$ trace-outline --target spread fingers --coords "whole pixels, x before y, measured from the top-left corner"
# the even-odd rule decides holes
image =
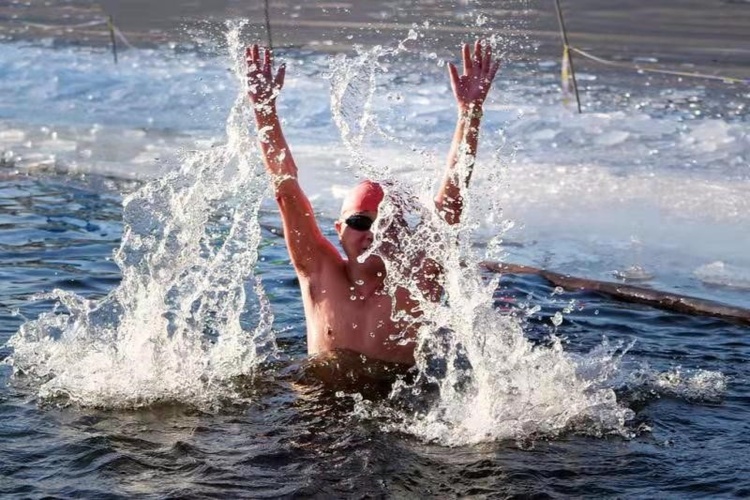
[[[477,39],[474,45],[473,64],[477,69],[481,70],[482,66],[482,47],[481,43],[479,39]]]
[[[464,75],[468,75],[472,70],[472,63],[470,50],[469,45],[465,43],[462,48],[463,62]]]

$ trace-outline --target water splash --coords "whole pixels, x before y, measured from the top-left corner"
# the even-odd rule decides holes
[[[425,439],[451,445],[543,435],[553,436],[572,431],[598,435],[609,433],[628,435],[627,424],[634,412],[617,401],[613,382],[626,346],[605,344],[584,356],[566,353],[558,340],[551,346],[534,346],[524,335],[521,323],[516,317],[500,313],[492,300],[497,281],[481,275],[476,264],[485,257],[472,243],[480,220],[491,218],[496,206],[474,202],[478,198],[493,199],[495,186],[489,186],[486,192],[469,195],[461,224],[450,226],[434,210],[432,179],[439,178],[438,167],[426,156],[417,159],[419,175],[407,180],[394,178],[398,166],[373,165],[375,156],[366,154],[365,150],[375,139],[399,143],[381,130],[372,103],[387,59],[400,51],[376,48],[353,58],[338,57],[332,64],[332,111],[356,171],[384,183],[386,194],[375,228],[375,242],[365,256],[376,254],[382,257],[387,267],[386,287],[393,297],[397,288],[407,289],[413,297],[424,297],[412,275],[415,267],[429,258],[443,270],[443,298],[437,302],[421,299],[417,355],[418,376],[414,382],[398,382],[385,406],[356,398],[356,411],[369,417],[384,418],[386,428],[410,433]],[[425,400],[425,406],[403,411],[404,401]],[[459,161],[459,170],[465,172],[472,159],[463,154]],[[500,171],[501,164],[477,166]],[[492,134],[487,126],[482,139]],[[495,244],[488,252],[498,252]],[[396,319],[408,319],[402,313]],[[388,258],[396,252],[398,259]],[[433,394],[425,399],[425,391]]]
[[[721,400],[726,392],[728,381],[728,377],[722,373],[716,371],[699,369],[685,369],[681,367],[675,367],[665,371],[657,371],[645,365],[628,374],[624,384],[630,393],[629,397],[633,399],[643,399],[662,396],[679,398],[697,402],[717,402]]]
[[[162,178],[149,183],[124,200],[124,235],[114,258],[123,275],[119,286],[102,300],[90,300],[58,289],[44,297],[59,301],[55,309],[24,325],[8,343],[15,350],[9,360],[17,378],[23,377],[37,385],[40,399],[62,399],[82,405],[106,407],[132,407],[152,404],[158,401],[175,401],[205,408],[215,407],[225,398],[236,398],[229,381],[238,376],[252,375],[260,363],[276,349],[271,327],[273,319],[260,280],[254,275],[260,232],[257,216],[267,185],[253,137],[249,132],[250,115],[243,89],[237,96],[226,123],[227,144],[203,151],[185,152],[180,168]],[[228,44],[237,81],[246,80],[239,35],[241,25],[233,25],[228,32]],[[248,299],[254,307],[244,314]],[[246,290],[247,279],[255,285]]]

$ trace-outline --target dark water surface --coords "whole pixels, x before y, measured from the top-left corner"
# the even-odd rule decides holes
[[[37,402],[24,388],[23,379],[10,383],[10,367],[0,365],[0,494],[13,497],[86,497],[109,498],[334,496],[451,497],[459,496],[622,497],[725,497],[750,495],[749,455],[750,351],[747,329],[711,319],[678,315],[641,307],[610,302],[593,294],[554,294],[548,286],[531,278],[505,280],[497,294],[501,308],[512,300],[532,300],[544,307],[527,325],[529,337],[543,343],[550,332],[549,316],[572,297],[586,305],[568,316],[557,332],[567,338],[566,350],[584,352],[600,343],[602,337],[637,341],[626,357],[626,364],[647,364],[660,371],[701,369],[722,372],[728,379],[726,391],[715,395],[699,386],[668,389],[643,383],[619,388],[620,397],[636,412],[632,439],[567,435],[554,440],[513,441],[449,448],[381,430],[380,421],[352,416],[350,401],[314,387],[297,385],[281,365],[268,366],[246,387],[254,402],[210,414],[182,406],[167,405],[129,411],[99,410]],[[119,191],[131,189],[100,178],[17,177],[4,180],[0,205],[2,264],[0,342],[4,343],[24,319],[50,309],[49,302],[28,303],[30,295],[59,286],[92,298],[106,294],[118,281],[117,267],[108,262],[121,232]],[[263,278],[277,308],[278,341],[288,360],[304,358],[303,314],[282,242],[269,233],[261,246]],[[264,215],[265,223],[278,223],[272,214]]]

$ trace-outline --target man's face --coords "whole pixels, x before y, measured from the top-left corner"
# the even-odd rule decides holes
[[[372,231],[372,226],[378,215],[379,206],[384,197],[383,188],[376,182],[366,180],[353,187],[343,200],[340,217],[335,224],[336,230],[345,253],[350,262],[356,262],[357,258],[361,256],[372,246],[374,239]],[[374,267],[370,271],[377,271],[376,267],[384,268],[382,261],[377,256],[370,256],[364,264]]]
[[[343,249],[348,259],[352,262],[370,249],[374,240],[372,226],[377,216],[377,212],[367,211],[347,214],[342,214],[341,218],[335,222],[335,227]],[[367,265],[380,268],[383,267],[382,261],[379,257],[372,255],[364,262]]]
[[[371,228],[377,216],[377,212],[355,212],[357,213],[342,214],[341,218],[336,221],[336,230],[345,253],[350,260],[358,257],[368,250],[372,244],[374,238]]]

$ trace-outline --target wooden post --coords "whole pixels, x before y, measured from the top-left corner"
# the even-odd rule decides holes
[[[266,27],[268,42],[268,48],[271,49],[273,48],[272,39],[271,25],[270,21],[269,4],[269,0],[264,0],[264,6],[265,4],[264,10]]]
[[[113,17],[109,15],[108,20],[108,26],[110,34],[111,44],[112,46],[113,58],[116,65],[118,63],[117,48],[114,26]]]
[[[572,78],[574,92],[575,94],[578,112],[582,113],[580,100],[573,63],[573,59],[569,49],[567,34],[563,18],[562,10],[560,4],[560,0],[555,0],[556,9],[562,38],[564,46],[564,57],[566,57],[569,64]]]

